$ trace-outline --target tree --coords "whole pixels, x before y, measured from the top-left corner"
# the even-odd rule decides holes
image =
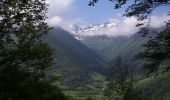
[[[146,64],[144,64],[144,68],[149,69],[149,73],[150,73],[157,70],[160,63],[166,59],[169,59],[169,38],[169,27],[170,21],[168,21],[167,24],[163,30],[160,31],[162,32],[155,32],[155,34],[152,34],[150,39],[144,46],[145,50],[139,54],[138,58],[143,59],[146,61]],[[135,26],[144,26],[142,27],[141,27],[139,33],[142,33],[142,36],[146,36],[150,33],[152,33],[148,30],[150,30],[150,21],[152,12],[157,8],[161,6],[170,6],[170,0],[134,0],[134,4],[133,2],[126,10],[124,14],[124,15],[128,17],[135,16],[137,17],[139,21],[147,20],[149,20],[144,22],[140,22]],[[115,2],[115,8],[118,9],[123,5],[130,1],[131,0],[111,0],[109,1]],[[91,0],[89,3],[90,7],[92,5],[94,5],[100,0]],[[169,12],[168,15],[170,16]]]
[[[53,94],[49,94],[53,91],[50,84],[45,81],[45,72],[47,68],[51,66],[53,62],[53,56],[52,49],[46,43],[41,40],[42,36],[46,34],[49,29],[48,25],[44,22],[46,18],[45,13],[46,15],[47,9],[47,5],[44,0],[1,0],[0,3],[0,99],[3,100],[47,100],[47,98]]]
[[[145,49],[144,51],[140,52],[137,56],[138,59],[142,59],[146,61],[145,62],[144,67],[149,70],[149,73],[151,73],[158,70],[160,65],[164,60],[169,59],[170,59],[170,21],[168,22],[167,23],[166,28],[160,32],[159,32],[155,35],[150,38],[148,42],[144,45]],[[167,70],[168,72],[168,67]]]
[[[104,95],[109,96],[107,97],[112,97],[113,95],[113,97],[117,96],[123,98],[123,100],[128,100],[128,95],[131,90],[132,90],[133,86],[133,80],[132,80],[133,78],[131,77],[132,75],[129,70],[129,66],[123,63],[122,59],[120,58],[122,57],[117,57],[115,61],[114,67],[113,65],[110,70],[111,71],[110,75],[109,82],[106,87],[104,91]]]

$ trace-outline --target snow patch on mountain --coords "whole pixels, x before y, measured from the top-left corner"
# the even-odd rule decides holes
[[[86,27],[76,26],[78,25],[73,26],[74,28],[73,32],[76,33],[80,33],[92,31],[98,31],[103,28],[112,27],[117,25],[118,21],[119,20],[110,20],[106,22],[101,24],[90,25]]]
[[[93,25],[83,26],[78,25],[74,22],[66,20],[57,16],[56,16],[47,20],[46,20],[49,25],[53,27],[60,27],[67,31],[69,31],[76,39],[81,40],[87,37],[99,36],[112,37],[117,37],[122,36],[129,37],[133,35],[138,32],[138,31],[140,27],[136,27],[136,23],[142,23],[138,21],[136,17],[132,17],[128,18],[129,17],[124,17],[120,19],[112,19],[107,21],[103,23]],[[153,28],[159,28],[165,25],[165,20],[166,22],[169,18],[170,17],[166,15],[168,14],[162,14],[164,15],[159,15],[151,16],[151,20],[150,27]],[[160,21],[157,21],[158,20]]]
[[[132,17],[133,18],[126,18],[121,21],[119,20],[114,19],[110,20],[107,21],[101,24],[90,25],[85,27],[83,27],[76,25],[72,25],[72,30],[73,28],[72,32],[71,32],[76,39],[81,40],[86,37],[97,36],[103,36],[112,37],[123,36],[127,36],[132,35],[138,31],[138,27],[137,29],[135,26],[137,22],[136,18]]]

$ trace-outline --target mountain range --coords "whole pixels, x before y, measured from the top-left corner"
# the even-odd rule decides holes
[[[136,98],[140,98],[147,97],[149,93],[150,98],[155,97],[160,97],[160,100],[164,97],[169,97],[169,87],[170,89],[169,80],[169,72],[165,72],[165,70],[161,67],[167,67],[169,64],[169,60],[165,61],[160,64],[160,68],[158,72],[146,78],[145,76],[146,70],[141,69],[141,65],[145,62],[135,60],[135,55],[142,51],[144,49],[142,45],[144,45],[148,40],[150,36],[155,36],[154,32],[149,34],[147,37],[142,37],[141,34],[135,33],[130,34],[122,33],[116,35],[112,33],[119,23],[117,20],[110,20],[101,24],[91,25],[83,27],[76,25],[72,25],[73,29],[68,31],[58,27],[54,27],[45,38],[46,40],[54,50],[54,54],[55,62],[54,66],[50,69],[49,74],[59,77],[59,80],[56,82],[66,95],[70,95],[79,99],[89,96],[94,97],[98,97],[102,98],[101,96],[103,92],[104,87],[108,82],[106,79],[109,71],[108,69],[113,66],[116,57],[121,56],[124,63],[130,67],[129,71],[131,71],[135,80],[138,80],[134,85],[133,91],[130,93],[131,97]],[[162,29],[158,28],[156,29],[151,29],[154,31],[159,31]]]
[[[60,28],[54,28],[54,29],[50,31],[48,35],[46,36],[46,40],[54,50],[55,65],[53,67],[54,69],[49,73],[58,74],[60,77],[60,81],[64,84],[71,86],[79,86],[83,84],[88,82],[91,78],[91,75],[94,73],[104,74],[103,75],[107,72],[108,65],[95,51],[86,46],[82,43],[74,38],[70,33]]]
[[[107,61],[111,61],[112,60],[116,57],[120,55],[124,56],[124,58],[131,58],[142,49],[142,44],[146,43],[147,39],[145,36],[145,38],[141,37],[141,35],[136,33],[129,35],[125,36],[120,34],[121,35],[113,36],[112,33],[113,35],[112,31],[106,31],[104,30],[109,30],[119,25],[119,21],[114,19],[113,20],[109,20],[101,24],[90,25],[85,27],[82,27],[75,25],[74,28],[71,33],[75,39],[79,40],[80,41],[85,45],[97,52],[101,57]]]
[[[114,27],[118,22],[115,20],[110,20],[102,24],[91,25],[86,27],[80,27],[76,25],[74,27],[76,28],[70,32],[63,30],[62,28],[56,27],[53,28],[46,37],[46,40],[54,50],[55,65],[53,67],[54,69],[49,72],[57,75],[61,78],[59,80],[62,84],[73,87],[82,86],[80,85],[86,84],[91,81],[94,74],[105,76],[107,72],[107,70],[110,66],[111,62],[114,62],[114,59],[118,56],[122,56],[122,57],[127,63],[131,63],[134,69],[138,69],[139,63],[135,61],[132,61],[134,57],[135,54],[142,50],[142,44],[144,44],[147,40],[147,38],[142,38],[139,34],[135,34],[130,36],[118,36],[116,37],[110,36],[106,33],[100,34],[101,30],[103,30]],[[94,34],[92,35],[89,34]]]
[[[90,25],[83,27],[76,25],[72,25],[73,28],[70,33],[72,33],[72,34],[76,39],[81,40],[85,37],[90,36],[92,36],[101,35],[101,31],[105,30],[106,29],[111,28],[117,25],[118,24],[118,20],[114,19],[110,20],[109,20],[103,23],[92,25]],[[106,34],[104,33],[106,32],[102,33],[102,34]]]

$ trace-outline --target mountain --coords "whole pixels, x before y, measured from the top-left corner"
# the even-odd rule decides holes
[[[84,37],[90,36],[103,35],[105,31],[106,30],[115,26],[118,24],[118,20],[114,19],[110,20],[109,20],[105,22],[100,24],[91,25],[84,27],[83,27],[76,25],[72,25],[72,29],[73,28],[71,32],[74,37],[79,40],[83,40]]]
[[[113,33],[115,31],[107,31],[110,30],[114,30],[114,27],[116,27],[120,24],[118,20],[114,19],[113,20],[109,20],[105,22],[100,24],[90,25],[85,27],[81,27],[77,25],[74,25],[73,28],[72,32],[71,32],[75,39],[79,40],[80,41],[84,44],[90,48],[94,50],[102,57],[106,60],[108,61],[113,60],[116,56],[121,55],[128,58],[133,56],[141,50],[142,46],[142,44],[146,43],[147,39],[146,37],[144,38],[139,34],[138,34],[122,35],[125,33],[119,33],[119,34],[114,36]]]
[[[131,65],[133,68],[133,65],[135,69],[139,69],[142,63],[143,62],[138,61],[134,61],[134,56],[144,49],[143,48],[142,45],[146,43],[148,39],[148,37],[142,37],[141,34],[136,33],[128,35],[120,35],[122,34],[113,36],[112,33],[113,35],[112,31],[107,31],[110,30],[114,30],[114,27],[118,27],[116,26],[119,25],[119,21],[115,20],[110,20],[101,24],[91,25],[90,25],[86,27],[81,27],[76,25],[73,27],[75,27],[72,32],[72,34],[74,37],[76,39],[82,42],[82,43],[90,48],[96,52],[98,52],[96,53],[107,62],[110,63],[110,62],[114,62],[114,59],[118,56],[122,56],[123,59],[128,63],[133,64]]]
[[[46,40],[54,50],[55,64],[53,68],[50,72],[51,73],[61,76],[59,81],[63,84],[73,87],[80,86],[85,83],[87,83],[90,79],[91,81],[91,75],[94,73],[104,74],[105,73],[108,66],[104,60],[94,51],[79,41],[74,38],[70,33],[60,28],[54,28],[54,29],[49,32],[49,33],[45,38]]]
[[[142,46],[145,42],[146,44],[147,38],[143,38],[139,36],[136,36],[139,34],[135,34],[137,35],[134,35],[130,37],[125,37],[123,36],[119,37],[115,37],[99,36],[87,37],[82,40],[82,44],[83,43],[94,50],[102,57],[106,60],[109,61],[113,60],[114,58],[120,55],[124,57],[125,58],[129,58],[133,59],[131,58],[140,51],[142,50]]]
[[[143,63],[142,61],[135,60],[135,55],[139,53],[139,52],[143,50],[143,49],[142,45],[146,43],[147,39],[148,38],[143,38],[137,34],[136,35],[129,37],[110,37],[110,38],[106,36],[98,36],[88,37],[83,39],[82,42],[90,48],[97,52],[104,60],[112,65],[113,64],[116,57],[121,56],[124,62],[126,62],[126,64],[130,65],[131,68],[135,73],[142,74],[144,70],[143,69],[141,66]]]
[[[83,27],[75,25],[75,31],[74,29],[73,33],[81,33],[91,31],[96,31],[101,29],[102,28],[112,27],[116,25],[117,25],[118,21],[114,19],[115,20],[109,20],[101,24],[90,25],[86,27]]]

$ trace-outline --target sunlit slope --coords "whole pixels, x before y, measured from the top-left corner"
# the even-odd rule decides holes
[[[155,75],[155,74],[138,82],[137,83],[134,88],[134,90],[131,94],[131,98],[134,100],[170,100],[170,72],[166,72],[162,73],[158,74],[160,75]]]

